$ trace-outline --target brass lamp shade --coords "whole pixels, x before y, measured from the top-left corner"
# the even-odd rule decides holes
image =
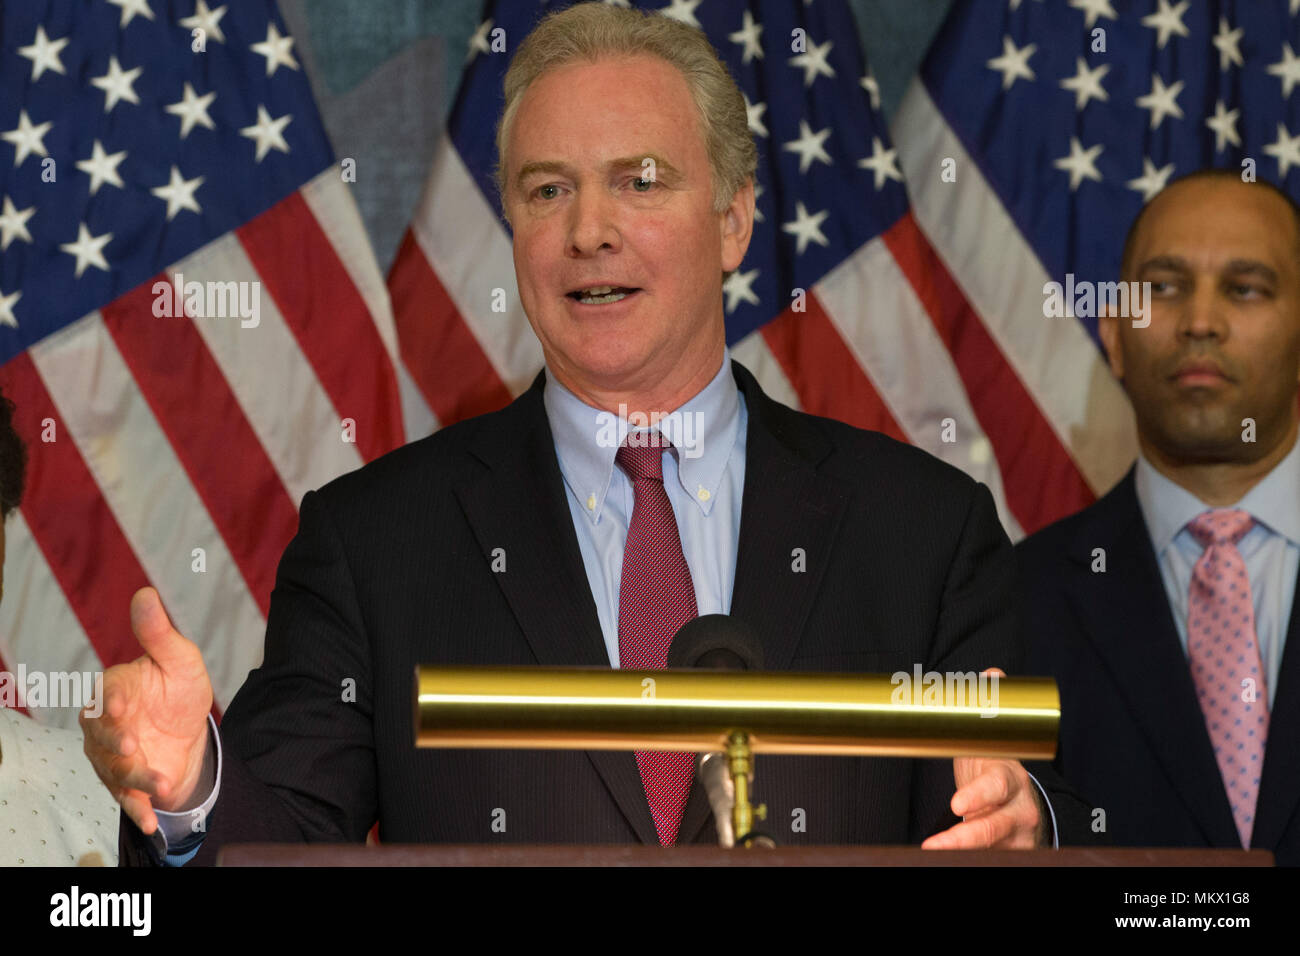
[[[921,757],[983,756],[1011,759],[1053,759],[1061,707],[1054,680],[1043,678],[977,678],[973,675],[903,674],[894,675],[688,670],[618,670],[606,668],[493,667],[421,667],[416,670],[415,729],[417,746],[436,748],[602,749],[712,752],[724,750],[732,732],[747,734],[754,753]]]

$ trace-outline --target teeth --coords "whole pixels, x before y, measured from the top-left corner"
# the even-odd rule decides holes
[[[593,295],[584,293],[580,296],[579,301],[584,304],[606,304],[619,301],[626,297],[627,293],[619,293],[604,295]]]
[[[597,295],[606,295],[613,291],[613,286],[601,286],[599,287],[592,287],[582,290],[581,291],[584,296]]]

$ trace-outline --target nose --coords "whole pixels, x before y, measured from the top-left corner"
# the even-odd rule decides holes
[[[1211,339],[1220,341],[1226,337],[1227,326],[1218,289],[1211,282],[1198,283],[1195,293],[1189,297],[1180,313],[1177,328],[1179,338],[1192,340]]]
[[[621,247],[621,236],[617,227],[615,203],[605,190],[589,188],[580,189],[570,205],[569,216],[568,256],[579,258],[593,255],[605,248],[617,252]]]

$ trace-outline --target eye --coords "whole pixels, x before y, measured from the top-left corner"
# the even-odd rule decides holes
[[[545,184],[534,190],[534,195],[544,199],[551,199],[557,197],[559,187],[554,184]],[[555,194],[543,194],[548,190],[554,190]]]
[[[656,180],[643,177],[636,177],[631,180],[634,191],[645,193],[653,190],[658,184]]]
[[[1241,283],[1232,283],[1229,288],[1232,295],[1237,298],[1243,298],[1248,299],[1262,297],[1265,293],[1263,289],[1253,285]]]

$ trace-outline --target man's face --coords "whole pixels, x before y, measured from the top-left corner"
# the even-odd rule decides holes
[[[1136,329],[1128,318],[1103,317],[1100,329],[1113,372],[1121,378],[1134,406],[1141,438],[1170,460],[1181,464],[1244,463],[1262,459],[1290,435],[1296,419],[1297,384],[1300,378],[1300,237],[1287,203],[1267,189],[1231,179],[1199,179],[1174,185],[1154,199],[1135,235],[1124,279],[1151,282],[1150,326]],[[1255,442],[1243,441],[1244,419],[1255,421]]]
[[[506,147],[506,209],[514,231],[513,254],[522,304],[553,371],[576,391],[652,391],[678,374],[683,362],[719,359],[725,339],[720,274],[739,265],[749,241],[753,207],[752,184],[741,189],[727,212],[713,213],[711,170],[696,111],[685,80],[674,67],[655,57],[637,56],[568,64],[543,74],[522,97]],[[618,301],[579,302],[578,292],[598,285],[635,289]]]

